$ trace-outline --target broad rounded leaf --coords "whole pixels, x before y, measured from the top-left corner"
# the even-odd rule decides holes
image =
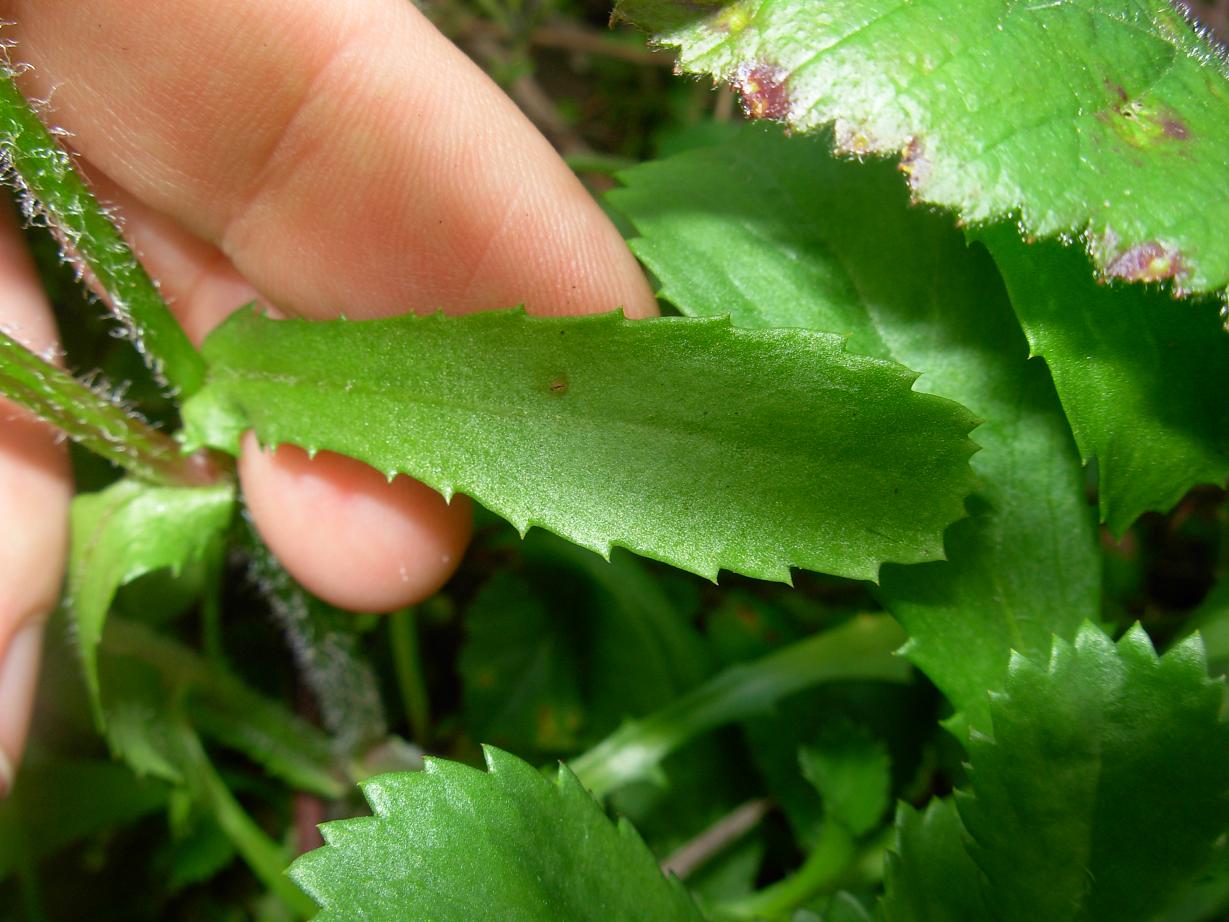
[[[239,433],[252,426],[263,443],[339,451],[389,474],[408,473],[448,496],[464,492],[525,531],[536,524],[606,556],[615,544],[714,579],[721,568],[757,577],[788,580],[790,566],[873,580],[882,562],[939,559],[942,528],[962,514],[961,500],[970,487],[971,417],[959,404],[911,391],[914,375],[900,365],[846,353],[840,337],[796,330],[741,331],[724,319],[627,321],[619,313],[579,318],[532,318],[519,311],[348,322],[272,321],[249,310],[237,313],[206,340],[209,382],[183,409],[189,440],[236,451]]]
[[[971,247],[945,217],[910,206],[903,185],[887,163],[858,164],[833,158],[822,139],[784,135],[775,127],[749,126],[731,141],[626,170],[609,198],[641,233],[630,244],[662,284],[662,293],[685,314],[707,316],[729,312],[735,323],[752,328],[798,326],[849,334],[849,350],[897,361],[922,373],[916,388],[958,401],[984,421],[971,436],[982,448],[971,461],[980,479],[967,516],[945,532],[946,561],[883,568],[879,597],[911,635],[904,652],[946,693],[959,713],[950,727],[960,735],[968,722],[988,726],[988,689],[1002,684],[1011,650],[1045,656],[1054,634],[1068,638],[1100,611],[1095,515],[1084,497],[1084,470],[1045,366],[1028,360],[1029,350],[996,267],[981,246]]]
[[[871,0],[620,0],[618,13],[654,33],[661,44],[680,46],[682,67],[729,81],[738,88],[750,115],[776,119],[804,132],[834,123],[838,148],[852,154],[899,154],[916,199],[951,207],[970,223],[1016,214],[1029,235],[1081,234],[1104,275],[1133,280],[1172,279],[1179,290],[1212,291],[1229,285],[1229,249],[1223,245],[1223,228],[1229,224],[1229,185],[1224,182],[1225,151],[1229,149],[1229,81],[1223,52],[1167,0],[972,0],[963,3]]]
[[[1026,247],[1010,227],[996,227],[976,234],[990,248],[1007,283],[1015,310],[1032,349],[1048,363],[1082,456],[1097,463],[1099,501],[1103,520],[1119,535],[1146,511],[1168,512],[1195,484],[1222,483],[1229,474],[1229,405],[1220,397],[1229,390],[1229,343],[1216,305],[1208,299],[1179,302],[1152,287],[1095,284],[1082,254],[1049,242]]]
[[[487,772],[453,762],[430,758],[422,772],[388,774],[364,782],[363,790],[376,816],[329,823],[321,827],[327,845],[296,860],[290,876],[323,906],[318,921],[363,918],[372,922],[426,919],[442,922],[498,919],[502,922],[621,922],[700,922],[701,916],[683,886],[663,876],[652,855],[628,823],[613,824],[565,766],[553,782],[527,763],[499,750],[486,747]]]

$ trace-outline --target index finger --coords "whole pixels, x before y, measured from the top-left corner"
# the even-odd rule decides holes
[[[344,312],[357,317],[442,308],[454,311],[525,305],[542,313],[578,313],[623,307],[633,316],[655,312],[653,296],[618,234],[548,144],[491,81],[405,0],[221,0],[208,4],[178,0],[138,5],[125,0],[2,0],[0,15],[15,22],[16,58],[34,66],[25,79],[27,93],[53,99],[53,115],[88,161],[137,198],[217,245],[268,299],[288,311],[318,318]]]

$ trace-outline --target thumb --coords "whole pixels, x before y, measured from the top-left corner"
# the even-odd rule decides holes
[[[61,585],[66,556],[71,478],[65,450],[55,431],[9,401],[0,400],[0,798],[8,794],[25,745],[40,660],[45,617],[54,609]],[[41,355],[56,349],[58,342],[49,306],[11,214],[0,208],[0,258],[0,328]]]

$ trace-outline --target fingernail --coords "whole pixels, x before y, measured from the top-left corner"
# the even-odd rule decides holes
[[[0,798],[7,796],[15,779],[17,761],[24,748],[39,667],[44,627],[41,622],[31,622],[19,629],[11,638],[7,649],[0,654]]]

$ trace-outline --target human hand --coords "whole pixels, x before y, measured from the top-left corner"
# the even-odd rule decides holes
[[[115,204],[126,232],[189,334],[197,342],[235,307],[257,299],[276,312],[313,318],[386,316],[411,310],[461,312],[525,304],[531,312],[560,315],[624,308],[631,317],[655,313],[653,295],[615,230],[543,138],[482,72],[435,30],[408,0],[230,0],[133,3],[128,0],[0,0],[13,61],[32,65],[21,84],[29,97],[51,99],[50,119],[65,130],[104,199]],[[412,603],[434,593],[453,572],[468,538],[470,509],[462,497],[447,505],[435,492],[402,476],[393,482],[354,460],[323,453],[310,460],[296,448],[262,453],[249,433],[238,465],[242,488],[257,529],[288,570],[313,592],[346,609],[380,611]],[[70,481],[65,457],[52,432],[14,412],[0,431],[0,784],[1,795],[23,749],[40,653],[43,619],[56,603],[64,566]],[[35,277],[11,227],[0,238],[0,324],[35,349],[54,345],[54,330]]]

